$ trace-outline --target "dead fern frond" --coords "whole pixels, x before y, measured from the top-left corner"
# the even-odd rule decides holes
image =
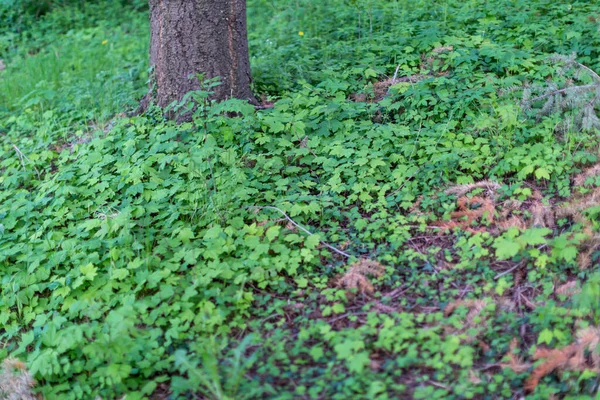
[[[564,204],[556,210],[556,218],[571,218],[575,222],[585,224],[588,222],[587,218],[583,215],[582,211],[594,207],[600,206],[600,188],[597,188],[590,193],[584,196],[572,199],[570,202]]]
[[[469,223],[480,217],[485,217],[489,223],[494,223],[494,218],[495,206],[492,200],[477,196],[471,197],[473,198],[463,197],[459,198],[457,203],[459,211],[455,213],[455,218],[459,218],[466,217]],[[476,209],[469,208],[475,205],[479,205],[480,207]]]
[[[578,255],[577,260],[580,270],[586,270],[591,266],[593,261],[592,256],[594,252],[597,248],[599,246],[594,246],[581,251]]]
[[[472,223],[484,217],[489,223],[493,223],[494,221],[495,206],[493,201],[489,199],[477,196],[471,197],[471,198],[462,196],[457,201],[457,211],[451,212],[451,221],[440,222],[438,225],[441,228],[439,234],[443,233],[443,231],[457,227],[472,232],[479,232],[484,230],[471,228]]]
[[[503,221],[498,222],[497,225],[499,229],[504,231],[507,230],[512,227],[516,227],[517,229],[522,230],[527,229],[528,225],[523,219],[517,216],[514,215]]]
[[[519,200],[515,199],[509,199],[502,203],[502,214],[501,212],[502,217],[506,218],[512,212],[518,210],[520,210],[523,205],[523,202]]]
[[[482,381],[482,380],[472,369],[470,370],[469,371],[469,382],[474,385],[477,385],[481,383]]]
[[[499,297],[501,298],[496,299],[496,303],[499,309],[505,311],[509,312],[513,312],[517,309],[517,305],[513,299],[509,297]]]
[[[580,292],[581,290],[577,287],[578,285],[577,281],[570,281],[555,289],[555,294],[560,295],[562,295],[571,296]]]
[[[573,178],[573,182],[575,186],[585,186],[586,180],[589,178],[594,177],[600,175],[600,163],[586,169],[577,175]]]
[[[450,302],[444,309],[444,313],[447,318],[450,315],[457,309],[462,306],[466,307],[469,311],[466,317],[466,325],[470,327],[473,323],[474,319],[479,316],[487,304],[487,300],[479,300],[470,299],[466,300],[458,300]]]
[[[545,376],[557,369],[562,369],[568,366],[570,359],[576,354],[578,347],[576,344],[572,344],[561,349],[556,349],[552,350],[540,348],[537,349],[533,357],[534,360],[544,359],[544,361],[536,366],[527,380],[525,384],[525,390],[532,391],[538,386],[540,380]]]
[[[548,79],[543,84],[531,85],[522,88],[521,109],[526,113],[533,113],[538,122],[545,116],[553,114],[564,114],[565,117],[563,123],[557,126],[557,130],[563,132],[567,129],[573,129],[588,131],[600,129],[600,120],[596,112],[600,105],[600,75],[590,68],[576,61],[575,54],[569,56],[557,55],[551,57],[549,61],[559,66],[557,79]],[[591,78],[591,82],[585,79],[584,75]]]
[[[446,329],[446,334],[453,335],[465,332],[466,330],[477,327],[483,330],[487,328],[487,322],[483,316],[482,316],[481,320],[476,321],[476,318],[480,316],[488,303],[488,300],[482,300],[469,299],[465,300],[456,300],[449,303],[444,309],[444,315],[447,317],[451,315],[454,311],[460,307],[466,307],[468,311],[462,326],[458,329],[453,327]],[[465,340],[468,344],[477,341],[477,333],[468,332],[469,333]]]
[[[482,181],[470,184],[465,184],[457,185],[450,187],[445,190],[445,193],[449,195],[455,195],[461,197],[476,189],[480,188],[486,190],[486,194],[490,197],[494,197],[497,191],[502,186],[498,183],[493,181]]]
[[[560,349],[548,349],[538,348],[533,357],[534,360],[545,360],[537,365],[526,382],[525,389],[532,392],[537,386],[542,378],[556,370],[568,370],[581,371],[587,369],[591,369],[597,372],[600,372],[600,355],[597,348],[600,343],[600,329],[591,327],[579,331],[576,335],[576,343],[567,346]],[[586,352],[590,352],[591,366],[586,357]]]
[[[3,361],[0,376],[0,398],[4,400],[36,400],[36,398],[32,392],[35,382],[30,373],[28,372],[24,363],[16,359],[8,358]]]
[[[517,373],[522,373],[528,370],[531,366],[531,364],[525,363],[521,357],[517,355],[518,351],[518,338],[513,338],[509,346],[509,349],[503,359],[507,359],[507,362],[501,364],[502,368],[507,368]]]
[[[337,286],[346,288],[347,289],[357,289],[361,293],[367,293],[369,294],[374,292],[374,288],[368,277],[369,276],[381,277],[385,272],[385,266],[378,262],[366,259],[362,259],[351,265],[347,272],[337,281]]]
[[[408,213],[419,215],[423,215],[423,213],[420,208],[423,198],[423,196],[419,196],[415,202],[416,203],[412,204],[408,211],[410,212]]]
[[[536,227],[547,227],[552,228],[555,226],[554,215],[552,208],[543,204],[540,200],[535,200],[533,204],[530,209],[532,217],[531,222],[531,226]]]
[[[592,327],[589,327],[582,330],[577,333],[578,341],[583,353],[583,350],[589,351],[592,361],[594,369],[600,370],[600,355],[597,350],[600,343],[600,329]],[[585,366],[583,363],[578,366],[585,368]]]
[[[434,48],[432,51],[434,53],[440,54],[440,53],[452,51],[454,50],[454,47],[450,45],[448,46],[442,46]]]

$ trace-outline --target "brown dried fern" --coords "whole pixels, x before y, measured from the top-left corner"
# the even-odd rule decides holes
[[[465,300],[456,300],[449,303],[444,309],[444,315],[447,317],[460,307],[466,307],[468,310],[463,326],[459,329],[453,329],[447,332],[449,334],[456,334],[477,326],[486,327],[487,325],[485,320],[480,321],[476,324],[475,319],[480,316],[485,307],[487,306],[488,302],[487,300],[482,300],[469,299]],[[468,336],[466,340],[468,342],[472,342],[476,340],[476,336]]]
[[[385,272],[385,266],[378,262],[366,259],[362,259],[351,265],[347,272],[337,280],[337,286],[346,288],[347,289],[357,289],[361,293],[366,293],[370,294],[374,292],[374,288],[368,277],[369,276],[381,277]]]
[[[486,195],[490,197],[494,197],[497,190],[502,186],[498,183],[493,181],[481,181],[475,183],[469,184],[465,184],[457,185],[447,188],[444,192],[449,195],[455,195],[461,197],[476,189],[480,188],[485,190]]]
[[[560,295],[561,295],[571,296],[578,293],[582,290],[578,288],[578,284],[577,281],[570,281],[555,289],[555,294]]]
[[[532,365],[524,362],[522,357],[517,355],[518,349],[518,338],[513,338],[509,346],[509,349],[504,358],[508,361],[501,364],[502,368],[508,368],[517,373],[522,373],[528,370]]]
[[[511,216],[503,221],[498,221],[497,225],[500,230],[507,230],[510,228],[515,227],[521,230],[525,229],[529,226],[528,225],[521,217],[514,215]]]
[[[575,356],[578,346],[573,344],[560,349],[549,350],[549,349],[538,348],[533,356],[534,360],[544,359],[544,362],[538,364],[530,375],[524,386],[525,390],[532,391],[538,386],[540,380],[545,376],[557,369],[564,369],[568,367],[570,359]]]
[[[495,205],[493,201],[483,197],[475,196],[470,198],[464,196],[457,199],[457,211],[451,212],[451,220],[439,223],[440,232],[457,227],[467,231],[476,232],[482,231],[482,229],[475,229],[470,226],[475,221],[484,218],[490,223],[494,222]],[[474,209],[470,207],[478,205],[480,206]]]
[[[556,370],[568,370],[581,371],[586,369],[590,369],[596,372],[600,372],[600,355],[597,349],[600,339],[600,329],[591,327],[582,330],[577,333],[576,343],[567,346],[560,349],[550,349],[538,348],[533,357],[534,360],[544,360],[535,367],[525,384],[525,389],[532,392],[537,386],[542,378]],[[591,365],[586,356],[586,352],[590,353]]]
[[[544,205],[539,199],[535,199],[532,205],[529,210],[532,216],[530,225],[534,227],[544,227],[553,228],[555,225],[554,217],[554,213],[551,207]]]
[[[585,186],[585,183],[588,178],[594,177],[600,175],[600,163],[587,168],[573,178],[573,182],[575,186]]]
[[[570,218],[579,223],[585,224],[589,222],[581,212],[589,208],[595,207],[600,205],[600,188],[597,188],[590,193],[573,199],[569,202],[564,204],[556,210],[556,214],[557,218]]]

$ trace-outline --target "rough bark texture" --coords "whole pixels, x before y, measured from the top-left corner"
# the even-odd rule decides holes
[[[150,0],[151,33],[150,62],[154,69],[154,93],[149,93],[160,107],[164,107],[175,101],[180,101],[187,92],[199,89],[199,83],[196,74],[203,73],[208,78],[220,77],[221,85],[213,88],[214,92],[213,98],[219,100],[234,97],[256,103],[256,99],[250,90],[251,74],[248,51],[246,12],[246,0]]]

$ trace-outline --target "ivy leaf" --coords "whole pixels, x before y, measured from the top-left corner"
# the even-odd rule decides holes
[[[119,268],[121,269],[117,269],[113,270],[111,277],[112,279],[121,280],[125,278],[129,275],[129,271],[128,270],[124,268]]]
[[[320,243],[320,238],[318,234],[314,234],[312,235],[311,235],[306,238],[304,243],[306,248],[313,249]]]
[[[496,257],[501,260],[509,259],[513,257],[518,254],[521,249],[521,247],[519,243],[515,241],[503,238],[497,238],[492,246],[496,248]]]
[[[548,170],[547,169],[542,167],[543,168],[539,168],[535,171],[535,175],[537,179],[542,179],[542,178],[550,180],[550,175]]]
[[[313,359],[314,360],[316,361],[322,357],[323,357],[324,353],[322,348],[318,346],[313,346],[310,351],[309,353]]]
[[[538,342],[536,343],[540,344],[543,343],[550,344],[553,338],[553,332],[547,328],[540,332],[540,333],[538,337]]]
[[[279,225],[277,225],[270,227],[266,232],[266,236],[269,241],[270,242],[271,242],[276,238],[277,238],[280,232],[281,228]]]
[[[377,77],[378,73],[374,69],[370,68],[367,68],[364,72],[364,74],[366,78]]]
[[[370,363],[369,353],[365,351],[356,354],[349,360],[347,364],[349,371],[354,372],[360,374],[364,370],[365,366]]]
[[[336,303],[332,306],[332,310],[335,314],[339,314],[345,312],[345,308],[343,304],[341,303]]]
[[[308,284],[308,279],[304,278],[296,278],[296,284],[297,284],[299,288],[306,288]]]
[[[525,243],[525,244],[533,246],[547,243],[545,236],[553,232],[551,229],[545,228],[531,228],[533,229],[528,229],[519,236],[519,240]]]
[[[578,251],[577,247],[573,246],[567,246],[560,250],[559,255],[560,257],[566,261],[572,261],[576,259],[578,252]]]
[[[97,268],[91,263],[87,264],[87,265],[80,267],[80,271],[85,278],[86,279],[92,281],[97,274]]]
[[[534,172],[534,166],[532,165],[528,165],[525,167],[520,171],[519,170],[518,176],[519,178],[524,179],[530,174],[533,172]]]
[[[185,227],[179,232],[178,237],[183,243],[188,243],[191,241],[189,240],[194,238],[194,234],[193,232],[189,227]]]

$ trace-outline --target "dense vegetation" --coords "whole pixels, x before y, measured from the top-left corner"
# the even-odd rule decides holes
[[[29,388],[48,399],[181,398],[415,398],[594,398],[600,382],[599,238],[600,186],[597,113],[600,105],[600,5],[593,1],[507,0],[329,0],[248,0],[250,45],[255,88],[267,106],[259,110],[235,99],[218,104],[206,100],[213,81],[189,98],[197,104],[192,122],[178,125],[163,118],[160,109],[130,117],[148,84],[148,25],[145,1],[43,1],[0,0],[0,58],[6,67],[0,75],[0,359],[5,359],[0,380],[0,396],[25,399]]]

